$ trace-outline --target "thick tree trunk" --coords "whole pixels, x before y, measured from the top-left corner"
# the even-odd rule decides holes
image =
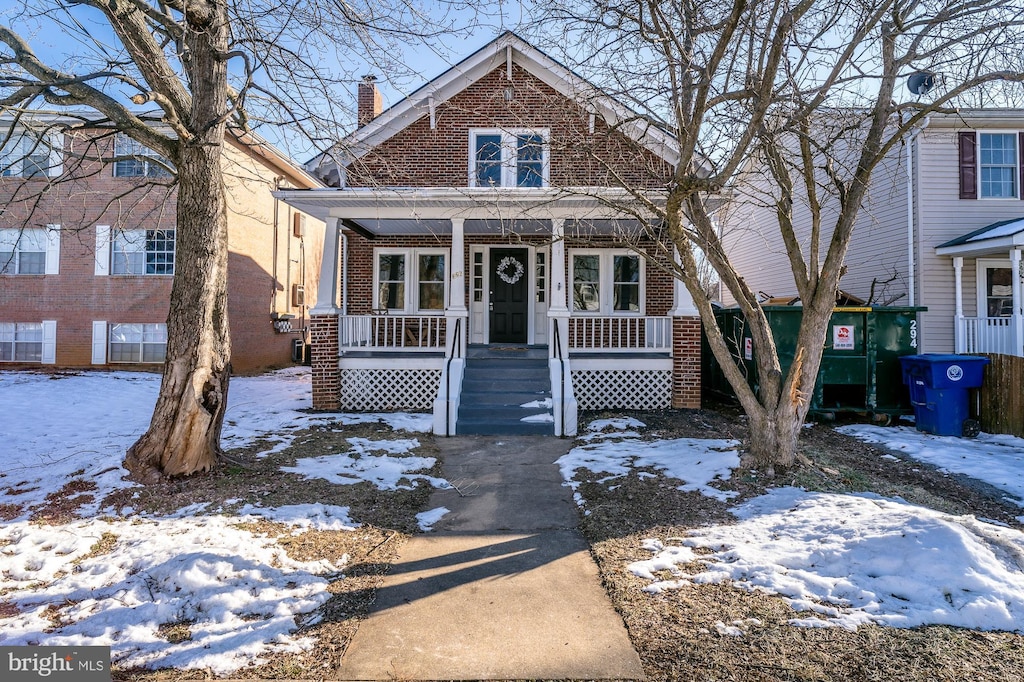
[[[200,0],[183,3],[188,30],[184,32],[184,64],[191,93],[187,114],[177,116],[184,125],[179,134],[174,160],[178,173],[176,263],[167,325],[168,343],[162,385],[149,429],[128,451],[124,465],[138,481],[151,482],[166,476],[186,475],[211,469],[220,455],[220,436],[226,404],[230,371],[230,340],[227,311],[227,272],[228,256],[226,194],[222,169],[227,101],[227,53],[229,26],[225,2]]]
[[[161,388],[149,430],[128,450],[125,465],[137,480],[150,483],[164,476],[184,475],[211,469],[220,453],[219,442],[227,396],[230,368],[230,342],[227,313],[227,227],[224,190],[220,161],[220,146],[189,146],[184,152],[179,174],[176,264],[169,312],[167,355]]]

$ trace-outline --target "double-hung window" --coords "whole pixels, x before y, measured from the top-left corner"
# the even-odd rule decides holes
[[[118,134],[115,138],[115,148],[114,177],[170,177],[169,162],[165,159],[140,143],[124,134]]]
[[[549,185],[549,150],[547,130],[514,130],[482,129],[470,131],[470,148],[469,181],[470,187],[540,187]]]
[[[391,312],[442,313],[445,307],[447,296],[446,251],[429,249],[389,249],[377,251],[374,278],[375,298],[373,302],[374,309]]]
[[[27,274],[44,274],[46,270],[46,259],[48,243],[46,230],[42,228],[9,229],[0,229],[0,274],[12,275]]]
[[[980,198],[1018,198],[1020,194],[1020,176],[1018,143],[1019,137],[1017,133],[990,133],[980,132],[978,136],[979,184]]]
[[[43,325],[39,323],[20,323],[0,322],[0,362],[41,362],[43,353]]]
[[[0,173],[4,177],[41,178],[58,176],[62,171],[62,154],[63,134],[57,133],[22,131],[14,131],[0,150]],[[0,136],[8,131],[0,130]]]
[[[175,249],[175,230],[149,229],[124,230],[115,234],[112,245],[111,273],[117,275],[172,275],[174,271]]]
[[[111,325],[109,341],[109,363],[160,363],[165,361],[167,337],[166,325],[162,323],[123,323]]]
[[[630,252],[611,250],[571,251],[572,308],[574,312],[590,313],[610,315],[617,314],[640,314],[643,308],[643,261],[641,257]]]

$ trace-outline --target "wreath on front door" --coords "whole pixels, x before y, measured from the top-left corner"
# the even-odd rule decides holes
[[[524,265],[514,257],[506,256],[500,261],[496,271],[501,280],[511,285],[516,284],[522,277],[524,273]]]

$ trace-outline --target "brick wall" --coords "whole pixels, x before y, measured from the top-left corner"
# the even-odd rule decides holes
[[[673,321],[673,360],[672,383],[672,408],[701,408],[701,325],[699,317],[675,317]]]
[[[0,205],[4,205],[1,227],[43,227],[53,223],[61,226],[59,274],[47,275],[0,275],[0,322],[57,321],[56,366],[92,366],[92,321],[115,323],[160,323],[167,320],[172,276],[95,275],[96,225],[109,225],[113,230],[140,228],[175,229],[175,190],[156,184],[152,178],[114,178],[112,166],[91,162],[75,163],[69,159],[64,164],[70,179],[54,182],[44,179],[0,178]],[[275,333],[269,314],[275,310],[296,315],[296,328],[304,327],[307,307],[292,308],[287,283],[305,281],[307,301],[314,301],[323,239],[323,223],[307,219],[306,239],[293,238],[290,221],[293,210],[269,196],[278,172],[244,152],[239,145],[228,144],[225,165],[229,210],[229,313],[233,343],[232,366],[241,373],[290,364],[292,334]],[[65,148],[87,155],[109,157],[113,152],[113,138],[99,139],[81,132],[66,136]],[[275,218],[279,226],[275,251]]]
[[[606,125],[598,118],[591,134],[589,113],[520,67],[515,64],[511,83],[506,78],[506,66],[500,66],[450,99],[436,104],[434,129],[426,114],[348,167],[347,185],[353,187],[391,186],[412,187],[464,187],[468,186],[469,130],[475,128],[547,128],[550,132],[550,185],[555,186],[618,186],[615,173],[632,186],[664,186],[671,172],[665,163]],[[511,84],[516,94],[511,102],[505,101],[505,91]]]
[[[320,316],[322,315],[311,316],[310,323],[312,378],[313,394],[312,401],[313,409],[337,411],[340,407],[339,332],[339,319],[336,315]]]

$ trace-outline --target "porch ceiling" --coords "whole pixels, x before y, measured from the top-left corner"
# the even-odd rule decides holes
[[[940,245],[936,247],[936,254],[942,256],[977,256],[991,254],[1006,254],[1009,250],[1024,248],[1024,217],[997,222],[968,233]]]
[[[451,219],[423,218],[419,219],[344,219],[341,224],[367,236],[446,235],[452,234]],[[467,219],[464,223],[464,235],[503,235],[514,234],[523,236],[552,234],[552,224],[550,219]],[[563,229],[564,235],[580,237],[610,235],[636,234],[646,225],[635,219],[566,220]]]

